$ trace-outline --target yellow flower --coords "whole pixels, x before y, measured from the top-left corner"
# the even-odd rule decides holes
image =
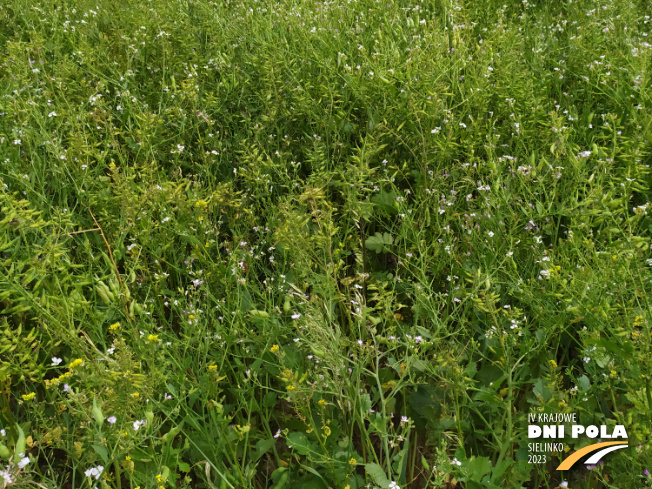
[[[322,400],[319,400],[318,404],[323,407],[327,405],[327,402],[325,400],[321,399]]]
[[[356,466],[357,464],[357,460],[356,462],[355,458],[351,458],[349,461],[349,464],[352,466]]]
[[[112,332],[113,332],[119,329],[120,328],[120,324],[121,323],[117,322],[112,324],[109,326],[109,331]]]
[[[296,390],[296,387],[293,385],[289,385],[285,388],[289,391],[293,391]]]
[[[77,367],[82,365],[83,364],[83,360],[80,358],[74,360],[69,364],[68,369],[72,370]]]
[[[270,348],[270,351],[273,353],[275,353],[279,351],[279,345],[275,344]]]
[[[208,370],[217,370],[218,366],[217,368],[217,365],[210,365],[208,368]]]
[[[641,326],[643,323],[643,317],[641,316],[636,316],[634,320],[634,326]]]
[[[549,360],[550,365],[554,368],[556,368],[558,366],[555,360],[551,359],[552,360]]]
[[[160,474],[157,474],[156,477],[156,482],[160,484],[163,478],[164,477]]]
[[[36,395],[35,391],[30,393],[26,395],[23,395],[21,396],[24,401],[29,401],[35,397]]]
[[[130,461],[131,459],[131,457],[127,455],[126,457],[125,455],[125,459],[126,461]]]
[[[135,392],[130,395],[135,398],[139,398],[140,394],[137,392]]]
[[[150,334],[149,336],[148,334],[147,340],[150,342],[155,342],[159,340],[159,336],[158,335]]]

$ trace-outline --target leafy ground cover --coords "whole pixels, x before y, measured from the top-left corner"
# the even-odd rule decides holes
[[[93,488],[456,488],[650,487],[652,396],[650,389],[650,318],[652,210],[650,122],[652,11],[649,2],[628,0],[546,2],[380,1],[167,1],[13,0],[0,6],[0,444],[2,487]],[[599,466],[555,472],[564,452],[536,465],[528,463],[527,414],[576,413],[583,424],[626,425],[630,446]],[[567,451],[591,441],[569,441]]]

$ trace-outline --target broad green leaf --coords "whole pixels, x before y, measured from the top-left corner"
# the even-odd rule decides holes
[[[374,463],[370,463],[365,465],[365,471],[368,476],[372,479],[374,483],[381,487],[383,489],[389,488],[390,482],[385,473],[383,469],[378,465]]]

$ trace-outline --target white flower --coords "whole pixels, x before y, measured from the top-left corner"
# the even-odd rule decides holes
[[[494,235],[495,234],[491,231],[488,231],[488,233],[489,237],[493,237]]]
[[[432,135],[433,134],[436,134],[440,132],[441,128],[442,127],[437,127],[431,130]]]
[[[85,475],[88,477],[95,477],[96,480],[98,480],[102,473],[104,469],[104,467],[100,465],[96,466],[98,467],[94,467],[85,471]]]
[[[588,157],[592,154],[592,151],[583,151],[578,154],[577,157],[587,158]]]
[[[7,470],[5,471],[0,471],[0,477],[6,482],[4,483],[11,484],[13,481],[13,477],[9,471]]]
[[[185,146],[179,144],[178,146],[177,144],[177,148],[179,152],[182,152],[184,150]]]
[[[559,486],[561,489],[565,489],[568,488],[568,482],[566,481],[562,481]]]
[[[584,358],[583,356],[583,360],[585,363],[589,363],[591,359],[590,357],[586,356]]]
[[[133,423],[133,428],[136,432],[137,431],[141,428],[140,427],[145,425],[146,424],[146,420],[138,420]]]
[[[542,270],[539,272],[541,276],[548,277],[550,277],[550,271],[548,270]]]
[[[23,457],[18,463],[18,468],[21,469],[22,469],[30,463],[30,459],[27,457]]]
[[[388,487],[390,488],[388,489],[400,489],[400,487],[397,482],[393,481],[391,481]]]
[[[460,466],[463,464],[458,460],[456,459],[458,458],[454,458],[452,462],[452,463],[456,465]]]
[[[58,366],[62,361],[62,359],[55,356],[56,357],[52,357],[52,361],[51,366]]]
[[[296,313],[291,316],[292,319],[296,319],[295,320],[300,318],[301,316],[301,314],[300,313]]]
[[[118,419],[114,416],[109,416],[111,417],[107,418],[107,422],[108,422],[113,425],[117,420]]]

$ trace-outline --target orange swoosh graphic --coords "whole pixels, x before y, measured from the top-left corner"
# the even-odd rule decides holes
[[[579,450],[575,452],[567,458],[558,466],[556,470],[567,470],[571,468],[579,459],[588,454],[601,448],[619,444],[622,445],[627,445],[628,443],[624,441],[616,441],[612,442],[606,442],[590,445]]]

